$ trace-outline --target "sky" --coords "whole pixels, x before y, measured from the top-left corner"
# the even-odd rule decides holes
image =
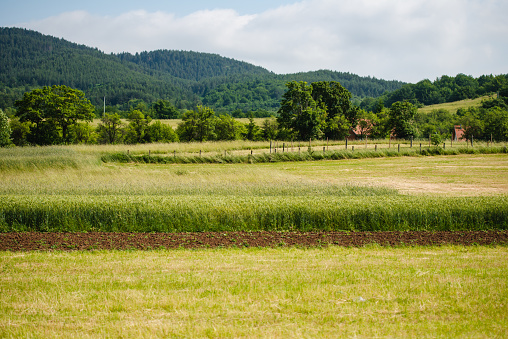
[[[305,72],[323,69],[415,83],[424,79],[434,80],[443,75],[454,76],[461,73],[477,77],[484,74],[508,74],[508,0],[266,0],[246,1],[216,0],[208,1],[116,0],[106,1],[90,0],[77,2],[56,0],[0,0],[0,26],[26,28],[112,53],[128,52],[132,53],[162,49],[194,51],[212,53],[258,65],[278,74]]]

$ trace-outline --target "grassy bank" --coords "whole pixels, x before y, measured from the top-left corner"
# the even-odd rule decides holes
[[[465,247],[381,248],[372,246],[360,249],[331,247],[324,249],[244,249],[151,251],[48,253],[0,253],[0,337],[52,338],[71,337],[218,337],[223,338],[256,337],[426,337],[439,338],[462,337],[487,338],[504,337],[508,328],[508,277],[507,247]]]

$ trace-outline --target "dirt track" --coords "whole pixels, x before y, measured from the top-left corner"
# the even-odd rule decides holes
[[[401,246],[405,245],[414,246],[443,245],[449,244],[460,245],[508,245],[508,231],[480,231],[478,232],[232,232],[202,233],[4,233],[0,234],[0,251],[46,251],[59,250],[63,251],[84,250],[145,250],[165,248],[171,249],[180,248],[263,247],[282,247],[291,246],[314,247],[333,245],[352,247],[359,247],[374,243],[384,246]]]

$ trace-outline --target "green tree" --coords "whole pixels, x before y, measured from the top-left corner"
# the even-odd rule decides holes
[[[389,127],[394,133],[397,138],[403,139],[407,139],[412,136],[414,137],[416,135],[416,131],[415,116],[417,112],[417,107],[407,101],[399,101],[392,104],[389,113]]]
[[[459,120],[464,130],[464,138],[467,140],[481,139],[483,135],[484,129],[484,123],[480,117],[481,113],[479,108],[471,107],[466,110],[464,115]]]
[[[15,117],[10,120],[10,124],[12,141],[16,146],[24,146],[28,145],[27,135],[28,136],[30,132],[31,123],[27,121],[22,123],[20,122],[19,117]]]
[[[16,101],[17,115],[22,123],[28,121],[32,124],[28,138],[30,142],[37,144],[47,144],[66,143],[70,141],[69,131],[70,127],[81,121],[92,121],[94,117],[94,107],[81,91],[63,85],[59,86],[45,87],[26,92],[21,100]]]
[[[493,140],[498,141],[508,141],[508,111],[498,107],[487,109],[483,117],[484,127],[484,139],[490,140],[491,136]]]
[[[299,82],[293,81],[286,84],[288,89],[284,95],[281,102],[281,106],[278,112],[280,116],[276,119],[281,128],[289,129],[294,131],[298,140],[307,140],[310,138],[321,138],[324,134],[324,130],[326,122],[326,109],[318,106],[312,95],[312,87],[305,82]]]
[[[127,128],[125,139],[126,142],[132,144],[141,143],[145,142],[145,135],[147,127],[151,121],[151,119],[148,115],[146,118],[140,110],[134,110],[130,112],[128,118],[129,124]]]
[[[279,127],[279,125],[276,119],[272,118],[267,118],[263,121],[262,126],[262,135],[265,141],[266,140],[274,140],[277,138]]]
[[[199,106],[194,110],[185,112],[182,116],[182,121],[178,126],[176,131],[181,141],[197,141],[201,142],[209,140],[214,140],[216,136],[215,133],[215,122],[216,118],[214,112],[211,108],[203,106]]]
[[[173,130],[171,126],[164,124],[160,121],[156,121],[147,126],[145,137],[146,142],[158,142],[165,143],[174,142],[178,141],[178,137],[174,130]]]
[[[0,147],[4,147],[10,145],[11,143],[11,129],[8,117],[7,116],[3,111],[4,110],[0,109]]]
[[[9,119],[2,109],[0,109],[0,147],[10,146],[11,142],[11,127],[9,123]]]
[[[121,142],[122,137],[122,132],[123,124],[119,115],[116,113],[112,114],[107,113],[101,118],[101,122],[98,126],[97,129],[99,136],[100,142],[111,144],[115,144]]]
[[[325,137],[333,139],[341,139],[345,137],[349,134],[349,130],[357,125],[358,120],[359,108],[351,102],[352,94],[338,82],[334,81],[320,81],[312,83],[312,96],[318,106],[324,108],[326,111],[326,118]]]
[[[97,135],[94,130],[89,123],[76,123],[70,127],[70,134],[71,142],[78,144],[93,144],[97,142]]]
[[[244,125],[236,120],[232,117],[228,115],[220,115],[218,119],[216,119],[215,128],[216,140],[236,140],[241,139],[242,135],[247,131]]]
[[[152,109],[151,107],[152,115],[155,119],[177,119],[179,116],[179,112],[169,101],[163,100],[158,100],[158,101],[152,104]]]
[[[249,122],[246,126],[245,138],[248,140],[254,141],[258,141],[262,138],[261,134],[261,130],[259,126],[254,122],[254,119],[251,114],[249,118]]]

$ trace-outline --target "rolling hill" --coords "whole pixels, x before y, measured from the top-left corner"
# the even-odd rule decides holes
[[[95,105],[101,105],[104,95],[108,104],[123,107],[131,100],[142,100],[149,104],[159,99],[169,100],[179,109],[190,109],[201,103],[220,111],[230,112],[235,111],[265,110],[273,111],[277,109],[287,81],[295,80],[311,82],[316,81],[338,81],[358,98],[371,97],[380,97],[383,93],[400,89],[404,83],[397,81],[390,81],[351,74],[324,70],[305,73],[278,75],[258,66],[213,54],[185,51],[160,50],[133,54],[128,53],[114,54],[106,54],[97,49],[77,44],[29,30],[16,28],[0,28],[0,108],[12,107],[15,100],[21,97],[23,93],[33,88],[54,85],[65,85],[82,90]]]

